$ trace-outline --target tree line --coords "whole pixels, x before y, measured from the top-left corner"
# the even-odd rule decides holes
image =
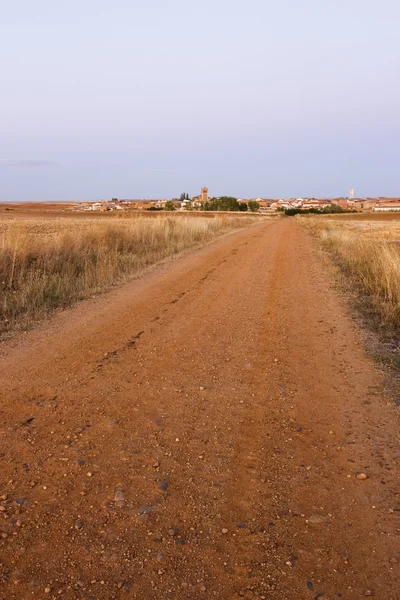
[[[331,205],[320,208],[322,209],[312,208],[308,209],[294,208],[285,209],[280,207],[276,210],[283,212],[287,216],[294,216],[298,214],[331,214],[351,212],[358,212],[353,209],[347,210],[338,205],[332,203]]]
[[[239,202],[237,198],[233,197],[225,196],[216,198],[212,198],[207,202],[203,206],[203,210],[208,211],[234,211],[247,212],[245,211],[256,212],[259,208],[259,202],[251,200],[247,203],[243,202]]]

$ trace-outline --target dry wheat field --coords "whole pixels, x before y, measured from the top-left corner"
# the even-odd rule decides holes
[[[145,267],[197,245],[206,243],[232,230],[251,225],[257,220],[253,217],[239,217],[222,215],[214,218],[155,217],[131,218],[68,218],[0,218],[0,335],[17,326],[24,328],[46,315],[56,308],[70,305],[75,301],[104,290],[111,285],[122,282]]]

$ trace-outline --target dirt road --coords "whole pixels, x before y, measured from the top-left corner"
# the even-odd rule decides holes
[[[1,515],[1,599],[55,598],[74,599],[248,599],[289,600],[375,597],[381,600],[400,599],[400,567],[399,430],[398,410],[385,395],[383,379],[358,345],[355,329],[343,305],[329,285],[311,242],[292,219],[285,219],[232,234],[192,254],[161,266],[119,289],[57,315],[50,322],[3,345],[1,363]],[[361,471],[369,476],[363,481],[355,477]]]

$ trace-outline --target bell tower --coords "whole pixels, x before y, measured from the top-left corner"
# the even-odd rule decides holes
[[[209,197],[208,196],[208,189],[207,187],[203,187],[201,190],[201,202],[203,203],[208,202]]]

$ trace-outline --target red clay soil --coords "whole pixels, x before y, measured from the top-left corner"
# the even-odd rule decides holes
[[[340,299],[332,290],[311,242],[293,220],[284,219],[239,231],[185,257],[173,261],[108,294],[83,303],[2,346],[1,373],[1,573],[0,598],[9,600],[36,599],[246,599],[290,600],[376,597],[380,600],[399,599],[400,528],[399,473],[399,414],[384,389],[383,377],[358,344],[355,328]],[[369,478],[358,480],[357,473],[365,473]]]

